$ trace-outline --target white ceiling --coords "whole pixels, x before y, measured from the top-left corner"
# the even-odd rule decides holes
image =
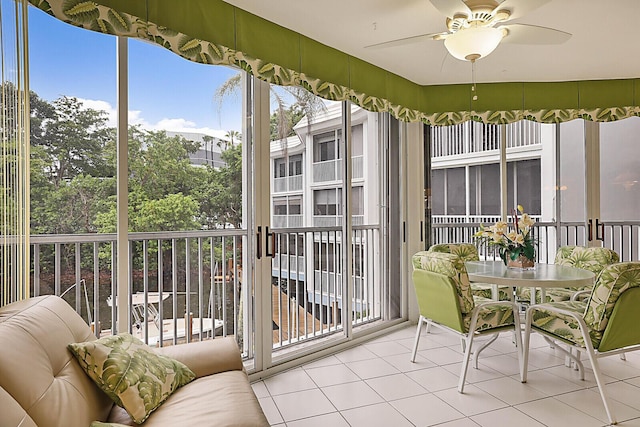
[[[368,45],[428,33],[446,31],[445,18],[428,0],[224,0],[229,3],[323,43],[423,85],[463,83],[471,82],[471,66],[469,62],[457,60],[447,53],[442,41],[426,41],[402,46],[379,49],[364,49]],[[524,23],[558,29],[572,34],[571,40],[561,45],[529,45],[501,44],[492,54],[476,62],[476,82],[521,81],[558,81],[596,79],[640,78],[640,0],[553,0],[522,17],[508,23]]]

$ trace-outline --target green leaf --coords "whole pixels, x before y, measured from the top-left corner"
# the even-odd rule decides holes
[[[93,1],[75,0],[65,0],[62,7],[63,13],[73,22],[77,23],[88,24],[96,20],[101,15],[97,6]]]

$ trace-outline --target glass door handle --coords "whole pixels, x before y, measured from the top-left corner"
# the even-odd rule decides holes
[[[596,240],[599,240],[604,241],[604,223],[598,221],[600,220],[596,218],[595,224],[596,236]]]
[[[588,221],[588,241],[593,241],[593,221],[594,220],[590,219]]]
[[[257,259],[261,259],[262,255],[261,239],[262,227],[258,225],[256,236],[257,240],[256,249],[256,253]]]
[[[267,225],[265,228],[265,256],[274,258],[275,256],[276,234],[276,233],[271,232],[270,234],[269,229]],[[271,242],[271,250],[272,252],[269,251],[269,239]]]

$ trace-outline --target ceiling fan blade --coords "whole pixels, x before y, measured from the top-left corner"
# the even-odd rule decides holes
[[[430,1],[436,9],[449,18],[453,18],[457,14],[463,13],[469,16],[471,15],[471,11],[467,5],[461,0],[430,0]]]
[[[517,19],[538,8],[551,1],[552,0],[505,0],[499,5],[495,9],[495,11],[505,9],[510,11],[510,15],[509,20]]]
[[[405,45],[422,42],[428,40],[440,40],[445,38],[450,34],[447,32],[443,32],[441,33],[432,33],[408,37],[389,41],[365,46],[365,48],[376,49],[393,47]]]
[[[573,36],[569,33],[550,28],[523,24],[510,24],[496,27],[502,29],[508,29],[508,34],[502,39],[502,43],[517,44],[543,45],[554,44],[561,44],[569,40]]]

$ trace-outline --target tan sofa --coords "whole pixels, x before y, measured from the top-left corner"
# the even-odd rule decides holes
[[[125,411],[114,404],[92,381],[81,368],[75,357],[67,350],[67,344],[95,339],[88,325],[64,300],[53,296],[44,296],[21,301],[0,308],[0,427],[58,426],[71,427],[87,427],[94,421],[103,421],[133,424]],[[269,425],[251,388],[235,341],[231,338],[218,339],[155,349],[160,353],[179,360],[188,366],[198,377],[175,392],[141,425],[148,426],[265,426]]]

